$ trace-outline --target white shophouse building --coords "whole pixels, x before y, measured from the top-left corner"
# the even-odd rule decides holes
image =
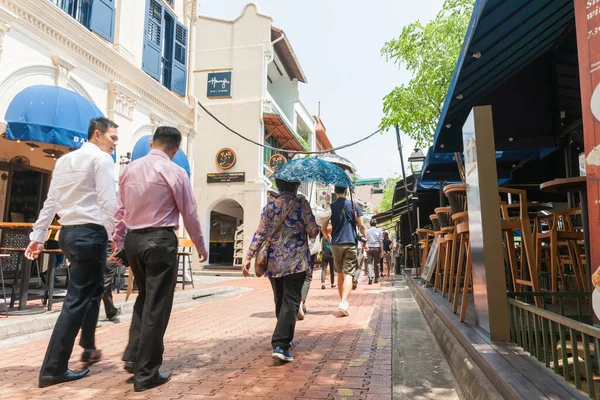
[[[80,139],[74,137],[72,146],[57,146],[49,143],[7,140],[4,133],[6,129],[5,113],[17,95],[28,88],[38,85],[63,87],[82,96],[119,125],[120,138],[116,156],[115,179],[137,140],[152,133],[158,125],[170,125],[178,127],[184,135],[182,150],[191,155],[197,130],[194,102],[188,89],[189,38],[193,35],[197,12],[196,0],[0,0],[0,135],[0,221],[34,222],[45,198],[56,157],[81,145]],[[75,113],[73,109],[58,109],[58,113]]]
[[[229,127],[254,141],[289,150],[315,149],[316,144],[316,120],[299,99],[299,83],[306,83],[306,78],[288,38],[282,30],[274,26],[272,18],[261,13],[255,4],[248,4],[237,19],[227,20],[199,15],[195,40],[193,83],[195,96],[213,114]],[[202,142],[195,149],[194,185],[201,217],[205,226],[210,226],[210,252],[209,265],[232,265],[234,250],[237,257],[241,257],[246,250],[259,223],[261,209],[266,203],[268,191],[272,189],[269,164],[273,152],[249,143],[231,133],[201,110],[198,126]],[[216,158],[222,149],[230,149],[235,155],[235,165],[218,165]],[[313,203],[317,192],[310,184],[303,184],[301,190]],[[238,265],[242,258],[237,258],[234,264]],[[243,223],[236,236],[235,231]],[[291,154],[284,154],[288,160]],[[235,241],[243,235],[243,240]]]

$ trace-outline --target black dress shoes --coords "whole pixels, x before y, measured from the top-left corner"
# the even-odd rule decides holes
[[[171,371],[165,374],[157,373],[150,381],[139,384],[136,382],[134,382],[134,392],[142,392],[156,387],[166,383],[171,379]]]
[[[50,386],[66,382],[68,382],[80,379],[84,377],[89,373],[89,368],[84,369],[76,372],[69,370],[62,374],[55,376],[41,376],[39,379],[39,387],[41,388]]]
[[[135,363],[131,361],[126,361],[124,366],[124,370],[131,374],[133,374],[135,369]]]

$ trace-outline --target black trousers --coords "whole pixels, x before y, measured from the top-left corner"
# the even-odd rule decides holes
[[[79,344],[86,349],[95,349],[95,333],[103,287],[102,281],[103,275],[103,270],[106,260],[107,232],[103,226],[91,224],[68,227],[63,227],[60,233],[59,244],[63,253],[70,262],[70,277],[65,298],[61,312],[54,328],[39,376],[55,376],[66,372],[77,334],[80,328],[82,332]]]
[[[273,348],[279,346],[285,350],[289,349],[294,336],[296,321],[296,316],[301,298],[302,287],[306,277],[306,272],[292,274],[279,278],[269,278],[274,293],[275,307],[275,312],[277,319],[277,324],[272,337],[272,344]]]
[[[102,296],[102,300],[104,305],[106,317],[109,319],[113,317],[117,314],[118,310],[114,304],[112,293],[114,284],[115,277],[118,270],[119,265],[117,263],[106,260],[108,261],[105,263],[104,272],[104,291]],[[107,248],[107,257],[111,255],[112,251],[110,244]]]
[[[123,361],[130,361],[136,363],[134,378],[135,382],[142,384],[152,379],[158,372],[163,360],[164,346],[164,335],[166,331],[172,308],[177,272],[177,252],[178,242],[174,231],[148,229],[145,233],[128,232],[125,242],[125,252],[136,280],[139,291],[134,307],[133,315],[129,333],[129,341],[123,356]]]
[[[322,284],[324,284],[326,279],[326,271],[328,266],[329,266],[330,274],[331,285],[335,284],[334,283],[335,277],[335,273],[333,261],[333,256],[329,253],[323,253],[322,258],[321,268],[322,268],[321,276],[321,280]]]

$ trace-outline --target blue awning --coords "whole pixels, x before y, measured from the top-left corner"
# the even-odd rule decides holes
[[[435,153],[432,146],[428,151],[424,161],[419,182],[435,182],[444,181],[449,182],[461,180],[458,170],[454,153]],[[527,161],[538,160],[542,159],[557,149],[553,148],[541,148],[543,149],[521,150],[496,151],[496,161],[497,165],[499,182],[506,182],[511,179],[513,169],[520,163]]]
[[[13,140],[29,141],[59,145],[78,149],[87,139],[90,119],[103,117],[102,113],[94,104],[77,93],[60,87],[38,85],[28,87],[17,94],[9,105],[5,117],[7,123],[6,132],[6,139]]]
[[[147,155],[150,151],[150,140],[153,138],[150,134],[139,139],[134,146],[132,153],[131,160],[134,161]],[[189,162],[184,152],[180,149],[176,154],[173,160],[173,162],[185,170],[189,177],[191,177],[191,170]]]
[[[485,104],[485,97],[509,78],[522,71],[552,49],[556,42],[563,36],[574,19],[573,0],[531,1],[476,0],[472,16],[434,135],[434,152],[462,152],[462,127],[472,107]],[[536,140],[528,140],[517,144],[519,137],[515,137],[515,142],[510,144],[506,143],[508,148],[534,148]],[[513,101],[528,101],[523,94],[509,91],[503,94],[505,104],[507,97],[513,96]],[[548,81],[541,78],[539,83],[548,86]],[[535,93],[535,88],[528,88],[531,92]],[[534,103],[538,99],[528,99]],[[535,72],[528,76],[537,76]]]

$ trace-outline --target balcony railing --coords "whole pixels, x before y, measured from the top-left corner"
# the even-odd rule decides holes
[[[275,114],[279,115],[286,126],[296,139],[302,146],[306,148],[307,142],[297,131],[294,127],[294,125],[289,119],[276,102],[271,95],[267,91],[266,97],[263,101],[263,113],[270,114]]]

